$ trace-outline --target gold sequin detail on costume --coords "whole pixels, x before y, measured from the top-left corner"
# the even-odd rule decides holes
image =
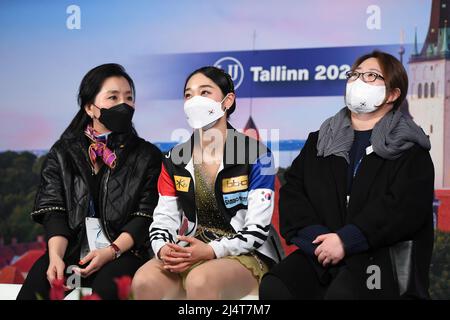
[[[208,183],[206,173],[202,165],[200,164],[194,164],[195,186],[195,199],[196,201],[198,225],[203,227],[221,230],[227,233],[235,232],[226,221],[219,209],[217,203],[214,188],[214,181]]]
[[[231,238],[237,234],[230,225],[225,220],[218,208],[214,189],[215,181],[208,182],[206,173],[204,169],[201,165],[194,164],[195,188],[195,195],[197,210],[197,215],[198,223],[195,235],[196,238],[206,243],[226,237]],[[264,274],[269,270],[267,265],[260,259],[256,253],[252,251],[246,254],[235,256],[227,256],[223,259],[235,259],[251,272],[259,284]],[[203,260],[198,262],[185,271],[181,273],[183,287],[185,288],[185,280],[190,271],[205,262]]]

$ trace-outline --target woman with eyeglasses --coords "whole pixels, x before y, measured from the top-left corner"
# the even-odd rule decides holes
[[[280,225],[281,233],[288,243],[297,245],[298,249],[277,265],[263,278],[260,288],[260,299],[429,299],[429,281],[428,274],[433,244],[433,217],[432,212],[434,177],[434,167],[429,153],[430,147],[429,137],[409,118],[404,116],[400,108],[407,94],[408,80],[404,67],[397,59],[386,53],[375,51],[357,59],[347,75],[345,102],[346,106],[322,124],[320,130],[310,134],[301,152],[285,175],[286,181],[280,192]]]

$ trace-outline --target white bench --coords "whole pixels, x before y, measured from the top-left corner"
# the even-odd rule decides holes
[[[15,300],[20,290],[21,286],[20,284],[0,284],[0,300]],[[84,295],[88,295],[92,293],[92,288],[79,288],[74,290],[66,296],[64,300],[79,300],[80,292]],[[241,300],[258,300],[258,296],[256,292],[252,292],[252,293],[242,298]]]
[[[15,300],[20,290],[21,286],[22,285],[16,284],[0,284],[0,300]]]
[[[21,288],[21,284],[0,284],[0,300],[15,300]],[[92,293],[92,289],[90,288],[80,288],[74,290],[66,296],[64,300],[78,300],[80,296],[80,291],[84,295],[88,295]]]

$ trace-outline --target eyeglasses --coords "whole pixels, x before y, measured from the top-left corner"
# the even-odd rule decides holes
[[[348,71],[347,73],[346,71],[346,76],[347,80],[353,81],[357,80],[361,75],[364,82],[373,82],[377,80],[378,79],[384,80],[386,79],[382,76],[374,72],[366,72],[362,73],[355,71]]]

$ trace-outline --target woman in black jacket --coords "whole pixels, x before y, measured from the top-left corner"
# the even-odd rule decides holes
[[[52,147],[42,168],[41,182],[35,201],[35,208],[31,215],[36,222],[43,224],[48,242],[48,251],[32,267],[17,299],[36,299],[37,295],[48,299],[50,288],[55,280],[67,278],[68,289],[76,285],[90,286],[103,299],[118,299],[115,279],[122,276],[133,276],[135,272],[150,256],[148,230],[152,220],[153,211],[158,201],[157,180],[160,172],[162,157],[158,148],[138,136],[132,125],[135,96],[134,83],[122,66],[115,64],[104,64],[93,69],[86,74],[80,85],[78,99],[80,110],[62,136]]]
[[[428,275],[433,243],[433,225],[432,210],[434,179],[434,169],[429,153],[430,145],[428,137],[410,118],[405,117],[399,109],[406,95],[408,84],[407,75],[401,63],[391,55],[375,51],[358,59],[347,74],[346,107],[323,123],[319,131],[310,134],[304,147],[286,174],[286,183],[280,190],[280,220],[281,232],[286,241],[296,245],[300,248],[276,266],[264,277],[260,289],[260,299],[368,299],[429,298],[428,290],[429,280]]]

